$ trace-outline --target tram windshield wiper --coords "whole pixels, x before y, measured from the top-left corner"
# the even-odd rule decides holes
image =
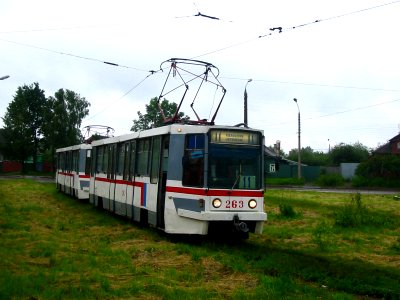
[[[231,189],[231,191],[234,189],[242,174],[242,169],[241,171],[242,167],[241,162],[239,164],[239,172]]]
[[[231,186],[231,190],[233,190],[241,176],[241,174],[239,173],[235,180],[235,181],[232,187]]]

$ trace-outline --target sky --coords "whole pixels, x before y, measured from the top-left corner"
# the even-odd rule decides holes
[[[286,153],[298,147],[298,111],[301,117],[301,146],[324,152],[341,143],[352,144],[358,142],[373,149],[385,143],[400,132],[400,44],[397,39],[400,22],[400,0],[301,0],[261,1],[203,0],[191,1],[177,0],[115,1],[36,0],[1,0],[0,5],[0,77],[10,75],[6,80],[0,80],[0,116],[4,117],[7,108],[19,87],[37,82],[48,98],[61,88],[72,90],[91,103],[89,115],[82,121],[82,128],[89,125],[101,125],[113,127],[115,136],[128,133],[138,112],[145,113],[145,106],[152,98],[160,95],[168,73],[168,63],[160,70],[160,64],[171,58],[197,59],[213,64],[219,71],[218,79],[227,91],[215,121],[219,125],[235,125],[243,122],[243,96],[245,87],[248,94],[248,123],[250,127],[264,130],[265,145],[273,145],[279,140],[282,148]],[[201,118],[210,118],[220,98],[222,89],[205,88],[194,106]],[[191,107],[192,98],[185,98],[181,110],[195,120]],[[179,103],[182,94],[178,91],[166,96],[169,101]],[[172,78],[172,84],[179,82],[179,78]],[[188,88],[192,94],[196,86]],[[0,118],[0,128],[5,124]]]

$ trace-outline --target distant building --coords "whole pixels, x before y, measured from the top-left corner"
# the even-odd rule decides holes
[[[392,154],[396,155],[400,155],[400,133],[392,138],[385,144],[377,148],[373,153],[375,155]]]

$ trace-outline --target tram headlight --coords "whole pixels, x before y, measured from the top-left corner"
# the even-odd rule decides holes
[[[219,198],[215,198],[212,202],[212,204],[214,208],[218,208],[221,207],[222,203],[222,202]]]
[[[252,200],[249,200],[248,204],[249,208],[253,209],[256,208],[257,204],[257,201],[254,199],[250,199]]]

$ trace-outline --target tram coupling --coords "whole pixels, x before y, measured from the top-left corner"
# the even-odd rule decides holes
[[[238,214],[234,215],[233,222],[234,228],[236,232],[245,233],[245,234],[249,232],[249,229],[246,223],[241,221],[240,220]]]

